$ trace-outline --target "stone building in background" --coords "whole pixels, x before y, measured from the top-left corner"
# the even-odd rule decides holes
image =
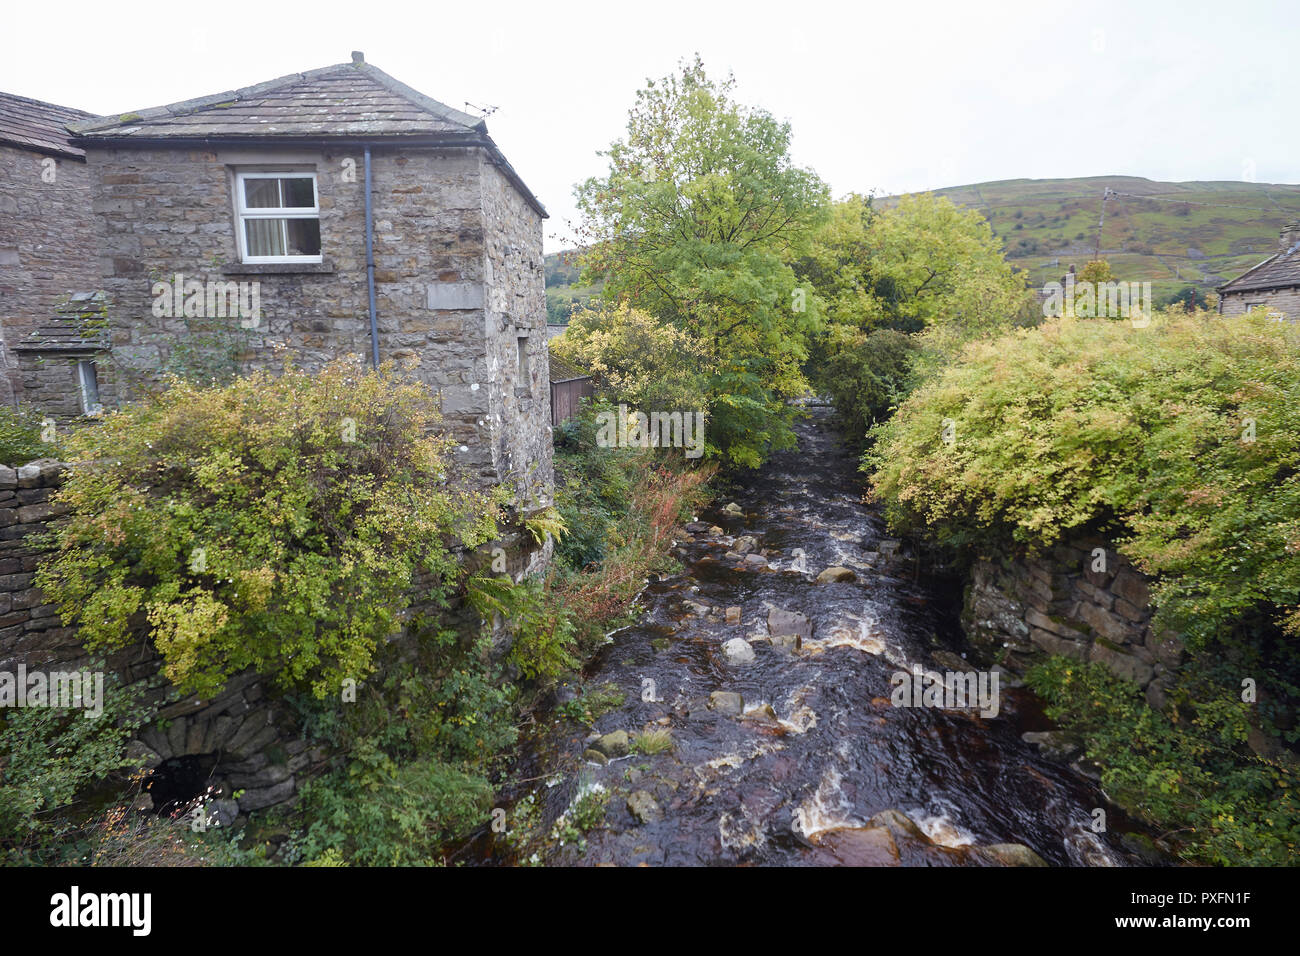
[[[73,292],[94,292],[98,286],[90,180],[84,150],[72,144],[65,124],[95,118],[91,113],[0,92],[0,403],[11,406],[23,398],[24,383],[15,346],[41,325],[71,325],[63,311]],[[52,391],[58,391],[57,405],[74,415],[81,413],[77,360],[88,354],[82,350],[77,355],[53,353],[47,366],[35,356],[24,362],[29,372],[51,382]]]
[[[1300,222],[1292,222],[1281,229],[1278,252],[1241,275],[1217,288],[1220,296],[1219,313],[1225,315],[1240,315],[1256,307],[1264,307],[1281,317],[1292,321],[1300,319]]]
[[[528,513],[551,503],[552,473],[542,238],[544,210],[489,136],[483,120],[429,99],[354,55],[350,62],[163,107],[101,118],[40,103],[25,109],[42,119],[30,145],[0,144],[15,156],[0,196],[0,303],[8,351],[19,358],[21,401],[61,417],[128,399],[166,371],[216,376],[280,368],[286,354],[308,369],[349,354],[395,362],[439,394],[447,426],[458,442],[459,466],[485,483],[513,487],[520,511]],[[57,149],[59,193],[43,192],[39,172],[44,154]]]

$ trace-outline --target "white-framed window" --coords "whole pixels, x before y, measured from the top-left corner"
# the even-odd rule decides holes
[[[239,244],[241,260],[246,263],[318,263],[322,261],[319,209],[316,175],[313,171],[294,172],[237,172],[235,178]]]
[[[102,414],[103,408],[99,395],[96,362],[87,360],[77,362],[77,369],[81,408],[84,415],[95,416]]]

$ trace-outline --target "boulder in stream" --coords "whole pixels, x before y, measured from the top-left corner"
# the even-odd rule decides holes
[[[729,640],[722,645],[729,664],[740,665],[751,663],[755,660],[755,653],[747,640],[738,637]]]
[[[1049,864],[1030,848],[1022,844],[1016,843],[1006,843],[987,846],[978,848],[979,852],[996,863],[1005,866],[1036,867],[1047,867]]]
[[[744,703],[742,695],[734,692],[715,691],[710,694],[708,708],[713,711],[732,716],[740,716],[744,710]]]
[[[804,639],[812,639],[812,624],[804,614],[772,607],[768,616],[768,628],[773,646],[792,646],[799,647]]]
[[[851,569],[841,566],[833,566],[827,568],[818,574],[816,579],[818,583],[846,582],[856,581],[857,577],[856,573]]]
[[[610,758],[625,757],[630,751],[630,741],[626,731],[620,729],[604,735],[595,741],[592,747]]]
[[[627,798],[627,806],[630,813],[642,824],[652,823],[663,819],[663,811],[650,793],[645,790],[636,790]]]

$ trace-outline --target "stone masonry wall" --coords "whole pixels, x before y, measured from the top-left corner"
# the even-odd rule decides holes
[[[996,655],[1012,670],[1020,671],[1037,656],[1047,653],[1103,663],[1116,675],[1139,683],[1152,707],[1163,708],[1174,672],[1185,656],[1177,634],[1153,631],[1148,579],[1104,541],[1086,537],[1056,546],[1046,554],[995,561],[981,558],[973,567],[961,617],[970,641]],[[1092,570],[1097,561],[1096,548],[1104,552],[1104,570]]]
[[[91,149],[87,154],[96,196],[98,264],[111,299],[113,363],[143,374],[167,365],[175,338],[187,333],[186,319],[154,317],[152,283],[182,274],[186,279],[259,282],[262,323],[245,332],[230,318],[230,331],[241,344],[238,370],[279,369],[286,353],[308,370],[344,354],[371,355],[365,263],[364,169],[362,152],[150,150]],[[482,179],[485,164],[477,151],[394,148],[372,152],[376,300],[380,360],[395,360],[440,393],[447,425],[460,444],[460,466],[486,483],[502,480],[487,403],[487,391],[507,372],[489,356],[485,302],[490,231],[520,228],[506,218],[486,219]],[[322,265],[244,265],[239,262],[234,207],[234,170],[254,168],[313,168],[317,174],[323,260]],[[523,229],[536,232],[535,243],[491,237],[496,246],[515,244],[540,258],[541,228],[530,208]],[[545,295],[540,270],[526,299]]]
[[[128,751],[144,767],[153,768],[180,757],[208,757],[218,797],[212,811],[226,825],[239,814],[283,802],[293,797],[300,774],[323,763],[325,753],[312,750],[301,740],[292,714],[266,690],[255,672],[237,674],[214,700],[202,700],[193,695],[169,701],[174,692],[166,685],[146,691],[145,701],[163,705],[154,724],[143,729]],[[49,521],[59,516],[58,506],[48,502],[67,466],[46,458],[14,469],[0,464],[0,671],[15,673],[20,664],[30,671],[65,671],[89,668],[92,660],[78,640],[75,629],[62,626],[56,609],[32,583],[41,552],[30,543],[29,536],[45,532]],[[105,667],[129,684],[152,680],[162,664],[151,648],[136,645],[104,655]],[[232,794],[243,791],[236,801]]]
[[[94,228],[91,210],[91,177],[84,161],[66,157],[51,157],[29,150],[0,145],[0,325],[4,326],[0,337],[11,349],[36,321],[50,318],[59,302],[73,292],[96,290],[99,280],[94,251]],[[23,390],[12,356],[0,355],[0,400],[9,403]],[[53,183],[42,177],[46,159],[53,159]]]
[[[553,485],[552,431],[550,427],[549,361],[546,343],[546,315],[541,217],[485,157],[480,177],[486,230],[487,346],[492,385],[489,406],[493,432],[498,436],[493,450],[498,473],[512,482],[516,490],[520,510],[526,513],[548,506]],[[526,345],[526,367],[521,368],[519,353],[521,338]]]
[[[1259,292],[1230,292],[1223,295],[1221,303],[1221,314],[1228,316],[1242,315],[1248,311],[1247,305],[1251,303],[1264,303],[1270,311],[1283,312],[1291,321],[1300,320],[1300,288],[1294,288]]]

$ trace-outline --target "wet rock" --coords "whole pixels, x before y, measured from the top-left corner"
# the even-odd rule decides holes
[[[897,839],[913,839],[930,842],[928,838],[917,824],[899,809],[891,808],[876,814],[868,821],[870,826],[887,829]]]
[[[901,546],[901,541],[894,539],[886,539],[879,542],[877,549],[881,555],[887,558],[897,554]]]
[[[625,756],[630,752],[630,744],[629,737],[626,731],[620,729],[602,736],[593,744],[593,748],[608,757],[613,758]]]
[[[715,691],[710,694],[708,708],[715,712],[731,716],[740,716],[744,710],[744,703],[742,695],[734,692]]]
[[[1070,766],[1075,772],[1096,782],[1100,782],[1102,777],[1102,769],[1101,765],[1085,757],[1074,761]]]
[[[642,824],[652,823],[663,819],[663,812],[651,794],[644,790],[636,790],[627,799],[627,806],[630,813]]]
[[[818,574],[816,579],[818,583],[846,582],[856,581],[857,577],[856,573],[850,569],[842,566],[833,566],[827,568]]]
[[[729,664],[740,665],[751,663],[755,660],[755,654],[749,642],[742,638],[734,638],[724,643],[723,648]]]
[[[701,616],[707,615],[711,609],[709,606],[695,601],[687,600],[683,602],[683,607],[693,614]]]
[[[1121,844],[1124,848],[1138,857],[1142,863],[1148,866],[1160,866],[1167,865],[1170,861],[1170,857],[1161,850],[1152,839],[1144,834],[1133,832],[1120,833],[1119,839]]]
[[[224,799],[212,801],[207,808],[209,820],[222,827],[228,827],[233,824],[239,813],[239,804],[233,800]]]
[[[1030,848],[1022,844],[1015,843],[997,844],[978,848],[982,855],[1003,866],[1031,867],[1047,867],[1049,864]]]
[[[959,655],[950,651],[942,650],[931,651],[931,658],[940,666],[951,671],[964,672],[971,669],[971,665]]]
[[[709,527],[709,533],[715,536],[721,536],[725,534],[724,529],[718,526],[714,525]]]
[[[812,635],[812,625],[808,618],[800,613],[777,608],[769,610],[768,621],[768,629],[774,645],[792,644],[799,647],[804,639],[810,639]]]
[[[768,563],[767,559],[758,554],[751,553],[745,555],[744,559],[746,564],[753,566],[761,566],[766,567]]]
[[[753,551],[757,548],[757,541],[753,536],[745,535],[736,539],[733,545],[733,550],[742,554]]]
[[[855,866],[894,866],[899,864],[899,849],[892,833],[888,828],[869,826],[860,828],[840,828],[824,831],[813,836],[810,841],[827,852],[842,865]]]
[[[1058,731],[1042,731],[1040,732],[1026,732],[1021,735],[1022,741],[1037,747],[1041,755],[1048,759],[1064,762],[1068,761],[1080,752],[1079,746],[1068,739]]]
[[[725,619],[728,624],[737,624],[741,622],[741,617],[742,609],[738,606],[727,607],[725,614]]]
[[[594,749],[586,749],[583,754],[583,758],[588,761],[596,763],[603,766],[608,764],[608,757],[599,751]]]
[[[726,505],[723,510],[728,513],[734,515],[743,515],[744,511],[738,504],[733,501]]]

